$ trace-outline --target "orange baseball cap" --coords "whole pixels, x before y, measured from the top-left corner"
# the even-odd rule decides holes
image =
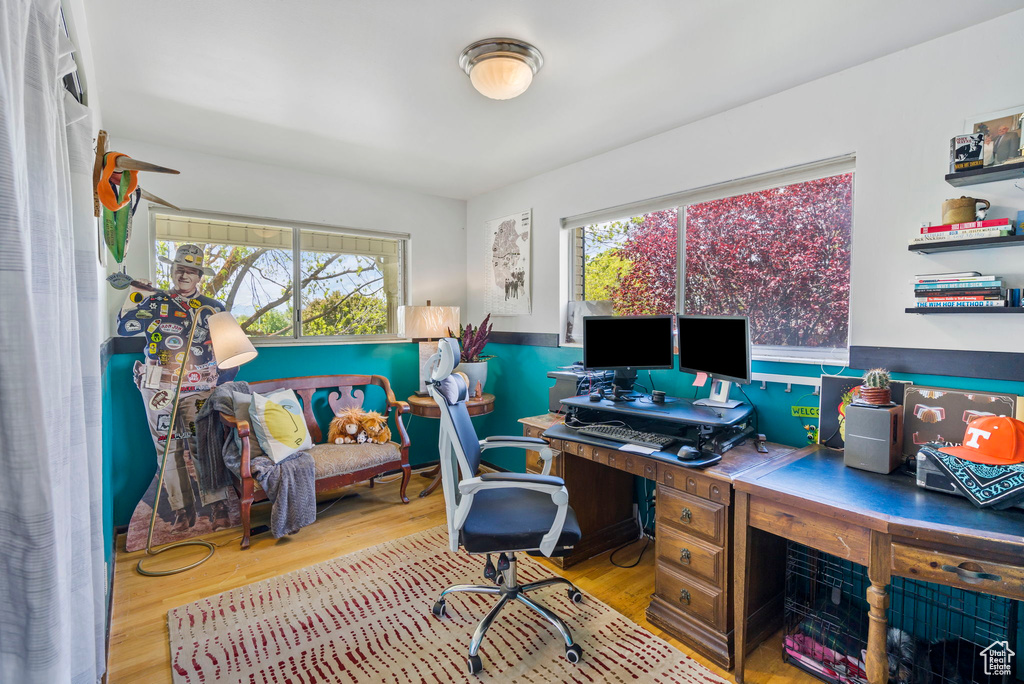
[[[997,465],[1008,465],[1024,463],[1024,422],[1010,417],[994,416],[981,416],[971,421],[967,427],[962,446],[941,448],[940,451],[980,464]]]

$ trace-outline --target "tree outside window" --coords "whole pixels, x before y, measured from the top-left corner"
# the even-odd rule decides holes
[[[849,295],[853,176],[852,172],[651,213],[578,229],[577,251],[576,299],[608,301],[616,315],[682,313],[705,315],[742,315],[750,317],[752,341],[754,345],[827,349],[846,349],[849,335]],[[677,306],[677,280],[679,272],[678,216],[685,217],[685,248],[681,306]]]
[[[298,256],[299,285],[297,297],[294,289],[295,267],[294,229],[222,221],[158,216],[156,246],[157,255],[172,255],[179,244],[192,243],[204,248],[204,263],[216,271],[201,282],[201,293],[223,302],[250,337],[285,338],[324,336],[382,335],[396,332],[396,310],[402,303],[402,243],[400,239],[300,229]],[[170,288],[169,271],[164,268],[156,280],[159,287]],[[295,305],[299,301],[301,314],[296,331]]]

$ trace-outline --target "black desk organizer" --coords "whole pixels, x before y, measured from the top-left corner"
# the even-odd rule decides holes
[[[1017,678],[1022,673],[1018,625],[1020,604],[1009,599],[901,577],[893,577],[890,587],[889,629],[887,645],[890,655],[890,681],[899,684],[970,684],[974,682],[1015,682],[1015,676],[985,677],[981,652],[995,642],[1008,641],[1011,650],[1018,654],[1012,661]],[[865,684],[861,651],[866,648],[869,610],[864,596],[870,583],[865,567],[790,541],[787,546],[784,616],[783,660],[831,684]],[[903,658],[894,658],[895,646],[901,647]]]

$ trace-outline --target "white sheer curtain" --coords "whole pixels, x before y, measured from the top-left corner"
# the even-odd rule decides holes
[[[0,683],[97,682],[104,669],[105,614],[101,481],[100,390],[99,376],[100,314],[95,220],[91,210],[91,119],[89,111],[64,93],[60,78],[74,68],[68,43],[60,28],[58,0],[0,0]]]

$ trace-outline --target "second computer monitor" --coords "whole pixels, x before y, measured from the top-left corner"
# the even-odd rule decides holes
[[[694,373],[704,373],[721,382],[717,383],[711,397],[702,403],[715,406],[728,407],[742,402],[728,400],[728,393],[732,383],[748,384],[751,380],[749,319],[741,316],[712,316],[680,315],[678,319],[679,349],[679,371]]]

